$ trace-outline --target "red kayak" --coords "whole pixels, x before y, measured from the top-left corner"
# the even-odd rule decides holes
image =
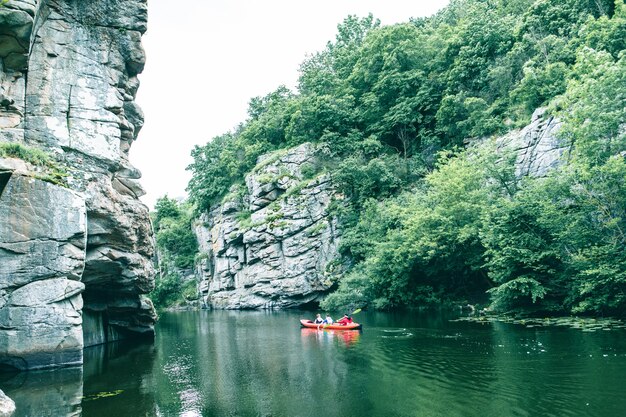
[[[317,324],[310,320],[301,319],[300,322],[302,327],[317,329],[321,329],[344,330],[359,330],[362,328],[361,324],[355,322],[348,324],[344,325],[340,324],[333,324],[329,325],[325,324]]]

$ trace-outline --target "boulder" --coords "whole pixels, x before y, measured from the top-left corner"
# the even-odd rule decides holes
[[[1,389],[0,391],[0,417],[11,417],[16,409],[15,404],[12,399],[5,395]]]

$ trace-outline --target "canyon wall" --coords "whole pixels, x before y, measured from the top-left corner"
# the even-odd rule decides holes
[[[147,27],[147,4],[145,0],[13,0],[0,8],[0,145],[17,144],[44,151],[52,162],[48,168],[9,157],[10,153],[0,160],[0,365],[21,369],[43,368],[82,363],[82,347],[128,337],[153,335],[156,316],[151,303],[145,296],[154,286],[152,258],[154,250],[152,230],[147,207],[138,200],[144,192],[138,182],[141,174],[129,163],[128,152],[143,123],[143,114],[134,101],[145,59],[140,40]],[[52,176],[62,181],[51,181],[45,170],[63,171]]]

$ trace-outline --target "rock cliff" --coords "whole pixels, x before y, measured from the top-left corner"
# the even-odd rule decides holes
[[[328,211],[332,200],[339,197],[333,189],[329,176],[316,168],[320,162],[315,147],[310,144],[304,144],[294,148],[261,157],[253,171],[245,177],[245,186],[234,188],[221,204],[202,217],[195,227],[202,259],[198,269],[201,281],[200,287],[208,307],[225,309],[286,308],[317,301],[333,284],[325,275],[338,257],[337,246],[340,235],[336,220]]]
[[[513,150],[517,155],[516,162],[516,175],[520,177],[528,175],[542,177],[562,162],[562,157],[567,148],[557,135],[561,124],[560,120],[545,114],[546,108],[539,108],[533,113],[530,124],[519,130],[515,130],[497,140],[498,147],[501,149],[505,148]]]
[[[153,288],[153,237],[147,208],[137,199],[144,193],[138,182],[140,174],[128,161],[128,152],[143,123],[143,114],[134,101],[145,59],[140,40],[146,29],[147,9],[145,0],[12,0],[0,9],[0,144],[17,143],[45,151],[68,174],[61,186],[42,180],[36,169],[11,159],[0,159],[0,363],[21,369],[41,368],[82,363],[82,347],[136,335],[152,336],[155,316],[153,305],[143,296]]]
[[[341,236],[340,225],[329,212],[331,201],[342,197],[334,191],[330,175],[316,170],[323,158],[312,144],[304,144],[298,147],[262,156],[253,171],[245,177],[245,186],[234,187],[221,204],[202,216],[195,226],[201,259],[197,271],[201,292],[208,307],[225,309],[286,308],[319,301],[332,286],[332,270],[341,264],[337,246]],[[518,176],[530,175],[542,176],[559,164],[566,149],[557,136],[560,123],[557,119],[545,116],[545,109],[538,109],[533,115],[531,123],[523,129],[513,131],[497,140],[499,149],[509,149],[516,153],[516,171]]]

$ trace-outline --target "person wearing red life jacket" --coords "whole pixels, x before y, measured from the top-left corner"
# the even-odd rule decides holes
[[[353,321],[351,317],[346,314],[344,314],[344,316],[336,322],[339,324],[342,325],[347,325],[352,323]]]

